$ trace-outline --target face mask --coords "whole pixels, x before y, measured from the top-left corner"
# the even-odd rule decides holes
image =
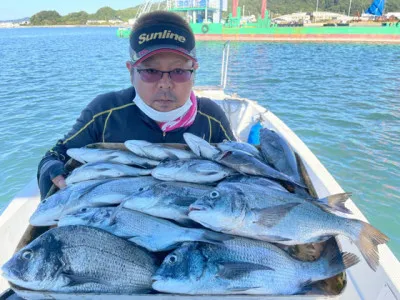
[[[139,108],[142,112],[152,119],[157,122],[169,122],[175,120],[180,117],[187,113],[190,108],[192,105],[190,98],[186,101],[184,105],[174,110],[166,112],[162,112],[155,110],[149,106],[140,98],[138,94],[137,94],[133,101]]]

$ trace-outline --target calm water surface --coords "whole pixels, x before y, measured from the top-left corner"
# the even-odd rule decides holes
[[[400,53],[400,47],[388,45],[339,44],[247,43],[232,43],[227,92],[254,99],[277,114],[312,150],[345,190],[353,193],[353,200],[372,223],[391,238],[389,245],[396,255],[400,257]],[[49,148],[70,129],[81,111],[97,94],[129,87],[129,75],[125,68],[125,62],[128,57],[128,40],[115,37],[116,28],[26,28],[22,29],[0,29],[0,163],[2,174],[0,178],[0,207],[5,205],[24,185],[36,175],[36,167],[43,154]],[[222,52],[222,43],[203,43],[197,43],[200,68],[195,80],[198,85],[218,84]]]

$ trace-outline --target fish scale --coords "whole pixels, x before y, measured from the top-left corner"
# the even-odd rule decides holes
[[[55,225],[60,218],[64,215],[78,210],[84,207],[114,205],[119,204],[144,188],[159,182],[158,180],[150,176],[144,176],[140,177],[119,179],[86,181],[78,184],[74,184],[42,201],[30,219],[31,225],[38,226],[42,226]]]
[[[116,293],[120,294],[144,292],[151,291],[151,277],[154,273],[157,266],[154,258],[149,253],[133,244],[97,228],[82,226],[65,226],[51,229],[20,250],[4,265],[2,269],[6,278],[11,282],[22,287],[35,290],[42,290],[60,292],[83,292]],[[33,253],[31,259],[22,259],[29,252]],[[17,270],[25,270],[22,274]]]
[[[323,233],[326,235],[332,235],[335,231],[337,234],[337,228],[342,228],[343,222],[334,215],[324,212],[317,206],[305,199],[289,193],[265,187],[252,187],[252,192],[245,194],[245,200],[248,210],[246,215],[249,226],[248,231],[250,235],[259,232],[259,223],[257,222],[259,218],[258,210],[280,206],[287,204],[291,204],[300,203],[287,212],[284,218],[280,219],[278,224],[268,227],[270,235],[278,235],[284,233],[288,236],[292,237],[297,236],[301,236],[301,241],[295,240],[285,242],[285,244],[298,244],[308,242],[312,242]],[[235,192],[244,194],[246,191],[246,186],[241,184],[228,184],[222,185],[216,190],[221,193],[220,198],[230,195],[234,195]],[[298,215],[306,216],[311,215],[316,216],[313,218],[308,218],[308,227],[291,226]],[[335,230],[328,231],[333,228],[331,224],[334,224]],[[315,228],[311,232],[309,228]]]
[[[183,228],[169,221],[131,210],[118,207],[91,207],[63,217],[59,222],[57,226],[78,225],[82,225],[91,226],[102,229],[131,241],[145,248],[150,251],[163,251],[172,249],[176,247],[178,243],[186,241],[195,241],[216,242],[228,239],[224,234],[217,233],[203,229]]]
[[[368,223],[335,214],[315,202],[283,192],[271,189],[269,194],[266,189],[254,188],[249,192],[238,184],[225,184],[213,190],[190,206],[189,218],[208,228],[221,232],[289,245],[301,244],[324,241],[331,236],[344,235],[354,241],[370,266],[375,271],[379,263],[379,258],[377,245],[388,242],[388,237]]]
[[[186,224],[191,221],[187,215],[189,206],[191,204],[199,198],[211,190],[211,187],[202,185],[178,182],[163,182],[153,185],[149,185],[141,192],[136,194],[134,198],[125,202],[124,203],[124,207],[162,218],[171,219],[182,224]]]
[[[293,258],[284,251],[272,244],[266,242],[237,237],[224,242],[224,245],[215,245],[199,243],[187,243],[167,256],[161,266],[153,277],[153,288],[162,292],[171,292],[185,294],[288,294],[301,293],[310,280],[315,281],[331,277],[339,273],[358,262],[358,258],[354,254],[340,253],[334,238],[329,242],[320,259],[313,262],[303,262]]]

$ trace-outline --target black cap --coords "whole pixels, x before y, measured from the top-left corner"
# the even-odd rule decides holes
[[[135,31],[131,33],[130,40],[130,54],[132,62],[136,65],[154,54],[162,52],[171,52],[180,54],[196,62],[195,39],[193,33],[183,28],[170,24],[156,24],[136,29]]]

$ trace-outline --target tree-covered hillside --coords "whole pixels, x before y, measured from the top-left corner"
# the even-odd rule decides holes
[[[65,16],[61,16],[57,11],[41,11],[30,18],[31,25],[84,25],[89,20],[101,20],[106,21],[114,19],[119,19],[125,21],[135,17],[139,6],[119,10],[115,10],[109,7],[100,8],[95,14],[89,14],[83,11],[71,13]],[[268,4],[268,9],[275,15],[287,14],[297,12],[310,12],[315,11],[317,3],[319,1],[318,6],[318,11],[327,11],[347,14],[349,7],[350,0],[271,0],[267,0]],[[259,15],[261,10],[261,0],[239,0],[239,6],[245,9],[245,15]],[[355,15],[360,14],[370,6],[372,0],[352,0],[351,15]],[[385,11],[390,12],[400,11],[400,0],[386,0]],[[231,7],[232,1],[228,0],[228,10],[231,11]],[[164,0],[161,5],[161,9],[166,9]],[[157,5],[153,5],[153,9],[157,9]]]
[[[61,16],[58,12],[54,11],[42,11],[33,15],[30,19],[31,25],[82,25],[86,24],[88,20],[96,20],[109,22],[107,21],[115,19],[120,19],[124,21],[128,21],[129,19],[134,18],[139,7],[128,8],[121,10],[115,10],[109,7],[103,7],[93,14],[89,14],[83,11],[71,13],[64,16]]]

